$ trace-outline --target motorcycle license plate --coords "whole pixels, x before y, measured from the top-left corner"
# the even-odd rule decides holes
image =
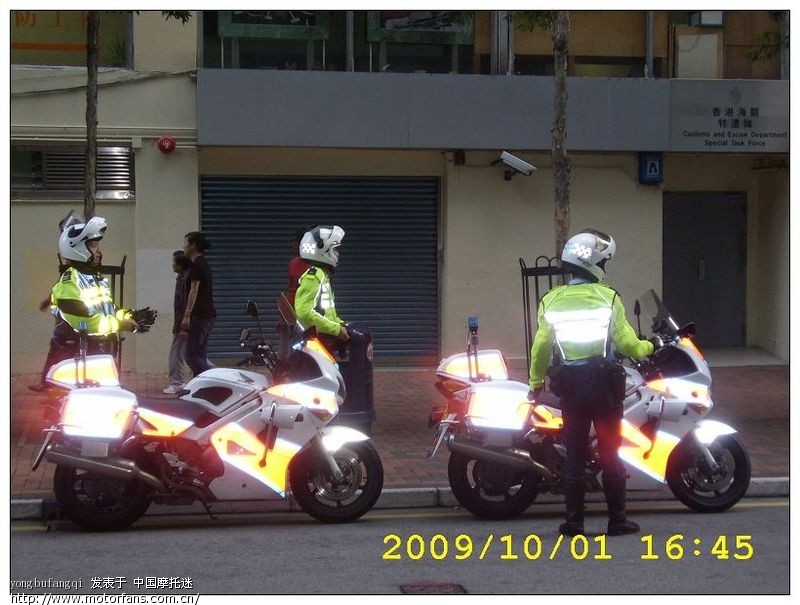
[[[108,456],[109,445],[107,442],[97,441],[84,441],[81,445],[81,455],[88,457],[104,457]]]
[[[36,471],[44,457],[44,455],[48,447],[54,433],[52,431],[48,431],[44,440],[34,460],[32,467],[32,471]]]

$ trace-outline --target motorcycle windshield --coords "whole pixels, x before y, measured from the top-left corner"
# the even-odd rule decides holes
[[[651,288],[638,298],[641,308],[643,320],[650,321],[650,330],[655,333],[667,331],[671,333],[678,332],[679,326],[673,316],[655,291]]]

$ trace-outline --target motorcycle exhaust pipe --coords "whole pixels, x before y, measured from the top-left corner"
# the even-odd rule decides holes
[[[51,446],[45,455],[47,460],[59,464],[97,473],[98,474],[130,481],[139,480],[159,491],[166,491],[166,487],[162,481],[153,475],[143,470],[134,462],[129,460],[114,458],[93,459],[84,457],[72,451],[56,446]]]
[[[531,458],[529,453],[523,450],[506,450],[502,451],[490,450],[482,446],[457,440],[454,435],[449,435],[447,441],[448,446],[451,451],[463,454],[476,459],[516,468],[520,470],[532,470],[546,480],[555,480],[554,476],[549,469]]]

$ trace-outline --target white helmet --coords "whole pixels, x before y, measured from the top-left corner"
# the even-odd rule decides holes
[[[107,224],[105,218],[94,216],[87,223],[79,222],[69,222],[65,223],[64,228],[59,238],[59,252],[62,258],[82,262],[89,262],[92,255],[86,246],[86,243],[91,240],[102,239],[107,228]]]
[[[300,257],[307,260],[319,262],[332,267],[337,267],[339,260],[338,247],[340,246],[345,234],[344,230],[340,226],[330,226],[316,227],[305,233],[300,241],[299,250]]]
[[[598,281],[602,280],[605,276],[604,266],[606,261],[614,256],[616,249],[616,245],[613,238],[609,235],[593,229],[585,229],[568,240],[561,255],[561,260],[577,267],[592,275]]]

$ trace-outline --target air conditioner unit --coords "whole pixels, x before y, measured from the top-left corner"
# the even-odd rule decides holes
[[[723,11],[695,11],[690,13],[690,26],[711,27],[723,27]]]

